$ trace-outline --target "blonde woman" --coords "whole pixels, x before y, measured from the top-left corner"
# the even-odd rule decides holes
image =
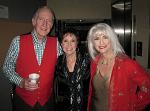
[[[88,111],[142,111],[146,105],[150,102],[150,77],[148,73],[135,61],[129,58],[125,53],[123,49],[118,40],[118,37],[110,26],[104,23],[98,23],[91,28],[88,33],[88,46],[89,52],[93,60],[92,59],[91,67],[91,71],[90,88],[88,102]]]

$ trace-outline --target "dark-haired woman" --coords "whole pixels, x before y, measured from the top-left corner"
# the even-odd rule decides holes
[[[56,110],[59,111],[86,111],[87,105],[87,101],[89,86],[90,64],[89,57],[87,53],[83,54],[80,53],[77,47],[78,42],[77,35],[74,33],[70,31],[67,32],[63,34],[61,45],[64,52],[64,54],[63,55],[59,57],[57,62],[55,75],[54,84],[54,92],[55,96]]]

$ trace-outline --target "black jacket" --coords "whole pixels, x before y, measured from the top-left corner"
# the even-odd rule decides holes
[[[83,55],[81,55],[78,51],[77,58],[75,66],[74,71],[69,74],[70,73],[67,67],[66,63],[66,59],[64,55],[60,56],[58,59],[56,67],[54,83],[54,95],[56,106],[57,111],[86,111],[87,105],[88,94],[89,88],[90,70],[90,62],[89,57],[87,53]]]

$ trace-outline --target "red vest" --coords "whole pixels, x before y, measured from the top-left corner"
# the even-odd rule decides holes
[[[37,90],[33,91],[28,91],[22,88],[18,87],[16,87],[16,93],[28,104],[33,107],[34,106],[36,102],[38,102],[42,105],[43,105],[47,102],[50,97],[52,93],[53,83],[53,81],[55,66],[57,58],[57,42],[56,38],[48,37],[46,43],[45,48],[43,53],[43,57],[41,63],[41,65],[39,65],[37,61],[36,56],[34,49],[33,40],[31,34],[28,35],[24,35],[20,37],[20,46],[19,53],[16,64],[16,72],[23,78],[28,78],[28,75],[31,73],[36,73],[40,74],[39,87]]]

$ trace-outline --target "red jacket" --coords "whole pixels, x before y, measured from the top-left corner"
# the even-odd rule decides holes
[[[20,37],[20,46],[19,53],[16,64],[16,72],[23,78],[28,78],[28,75],[31,73],[36,73],[40,74],[39,87],[37,90],[33,91],[28,91],[22,88],[18,87],[16,87],[16,93],[28,104],[33,107],[34,106],[36,102],[38,102],[42,105],[43,105],[47,102],[51,95],[53,86],[53,80],[55,67],[57,56],[57,42],[56,38],[48,37],[46,43],[45,48],[43,53],[43,57],[41,63],[41,65],[38,64],[35,53],[34,48],[32,37],[30,34],[28,35],[24,35]]]
[[[109,86],[108,105],[108,111],[141,111],[149,102],[150,104],[150,78],[149,74],[145,71],[143,69],[137,62],[124,56],[116,57],[115,62],[110,80]],[[92,83],[93,77],[95,73],[97,64],[100,58],[99,55],[91,64],[91,72],[90,87],[88,101],[88,111],[92,110],[91,109],[92,91]]]

